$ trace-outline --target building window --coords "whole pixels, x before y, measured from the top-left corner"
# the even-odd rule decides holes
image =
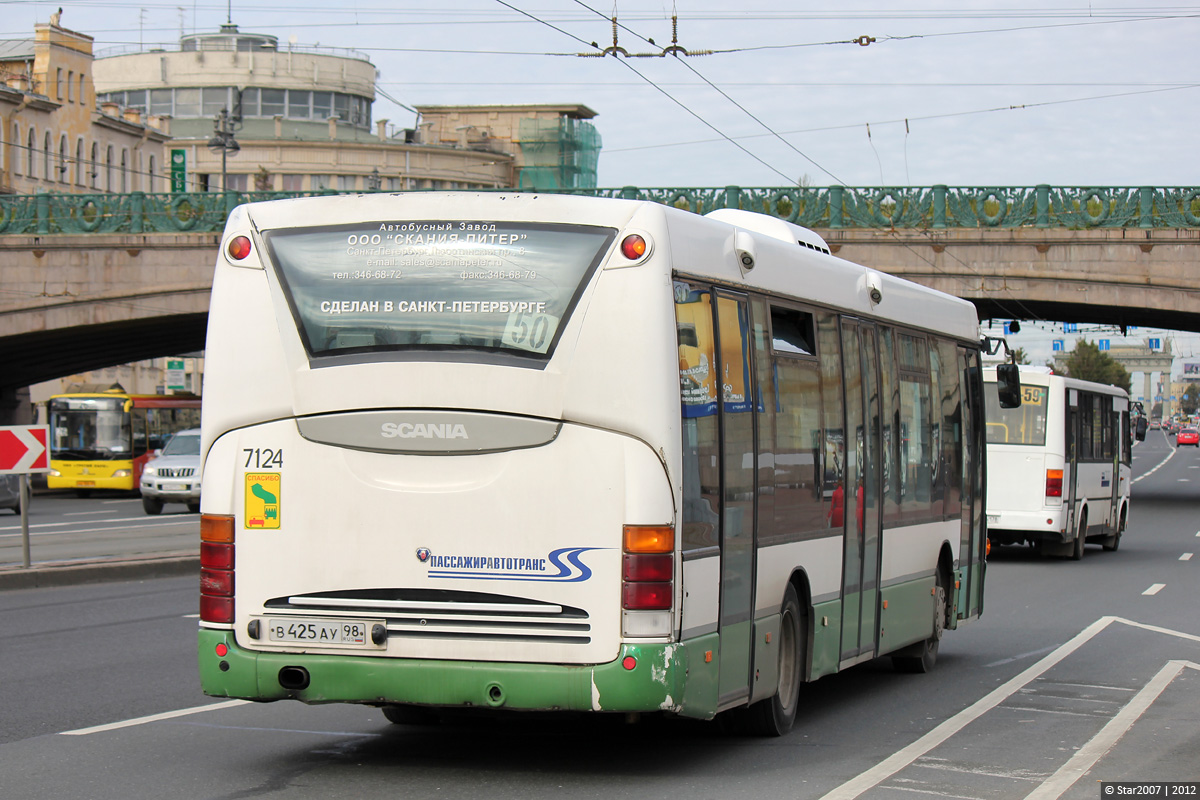
[[[106,148],[105,177],[105,192],[113,192],[113,148],[111,145]]]
[[[31,127],[28,134],[27,141],[26,159],[27,165],[26,174],[31,179],[36,179],[35,162],[35,155],[36,150],[35,141],[35,129]]]
[[[202,115],[210,117],[216,116],[223,110],[227,110],[230,108],[229,101],[229,89],[222,87],[208,87],[203,89]]]
[[[128,186],[128,151],[122,148],[120,163],[120,193],[126,193],[129,191]]]
[[[329,189],[331,186],[331,176],[325,175],[314,175],[316,174],[310,176],[310,191],[319,191]]]
[[[156,191],[156,163],[155,156],[149,156],[148,183],[148,191],[152,193]]]
[[[85,74],[81,73],[78,78],[78,102],[81,104],[86,104],[87,100],[86,91]]]
[[[348,192],[357,190],[357,176],[351,175],[338,175],[338,190]]]
[[[56,68],[56,85],[55,89],[56,93],[56,98],[61,101],[63,98],[63,70],[60,68]]]
[[[99,161],[99,148],[98,143],[93,142],[91,149],[91,156],[89,166],[90,188],[94,189],[98,189]]]
[[[227,191],[244,192],[248,191],[248,174],[227,174],[226,177],[227,184],[225,188]]]
[[[151,115],[162,116],[173,114],[173,107],[172,100],[173,94],[172,89],[154,89],[150,90],[149,101],[149,112]]]
[[[288,116],[292,118],[307,119],[311,117],[311,100],[312,92],[307,90],[288,90]]]
[[[60,183],[69,183],[67,154],[68,150],[67,138],[65,134],[60,138],[59,157],[59,162],[57,166],[57,178]]]
[[[85,171],[84,152],[84,144],[82,139],[78,139],[75,154],[75,184],[80,187],[84,186],[84,175]]]
[[[317,120],[324,120],[333,115],[333,96],[331,92],[325,92],[315,91],[313,94],[313,118]]]
[[[200,94],[200,88],[175,89],[175,104],[174,115],[178,117],[197,117],[201,116]]]
[[[68,75],[66,87],[67,101],[72,102],[74,101],[73,96],[74,71],[68,71]]]
[[[281,176],[281,190],[285,192],[299,192],[303,191],[303,182],[304,176],[297,174],[285,174]]]
[[[51,135],[48,130],[44,135],[43,160],[43,180],[49,182],[53,180],[51,161],[51,156],[52,146]]]

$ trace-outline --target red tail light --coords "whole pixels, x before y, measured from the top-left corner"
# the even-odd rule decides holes
[[[1045,496],[1062,498],[1063,470],[1046,470],[1046,485]]]
[[[232,624],[234,617],[234,520],[233,516],[201,515],[201,526],[200,565],[201,569],[200,586],[200,617],[202,621],[225,624]]]
[[[622,606],[625,610],[652,611],[670,610],[673,600],[674,540],[674,529],[669,526],[632,526],[626,525],[623,532],[624,551],[623,562]]]
[[[671,608],[673,592],[671,582],[626,582],[623,587],[623,608],[627,610],[666,610]]]

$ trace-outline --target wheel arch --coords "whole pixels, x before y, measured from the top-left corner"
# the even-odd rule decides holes
[[[804,662],[802,666],[802,680],[807,683],[813,679],[811,675],[813,662],[815,613],[812,600],[811,584],[807,572],[804,567],[797,567],[789,577],[788,583],[795,589],[800,606],[806,622],[804,637],[805,641]]]

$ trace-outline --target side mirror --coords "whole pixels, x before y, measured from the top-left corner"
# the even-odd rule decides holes
[[[1001,408],[1018,408],[1021,404],[1021,390],[1019,369],[1016,364],[1004,363],[997,366],[997,387],[999,401]]]
[[[1135,431],[1135,437],[1137,441],[1145,441],[1148,425],[1146,419],[1143,417],[1139,417],[1136,422]]]

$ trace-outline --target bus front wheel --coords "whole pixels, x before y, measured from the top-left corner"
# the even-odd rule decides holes
[[[807,615],[802,612],[795,588],[789,584],[784,596],[780,620],[779,643],[778,686],[775,694],[752,705],[746,710],[750,731],[756,735],[769,736],[783,736],[793,728],[797,713],[800,689],[805,666],[805,655],[807,647]]]

